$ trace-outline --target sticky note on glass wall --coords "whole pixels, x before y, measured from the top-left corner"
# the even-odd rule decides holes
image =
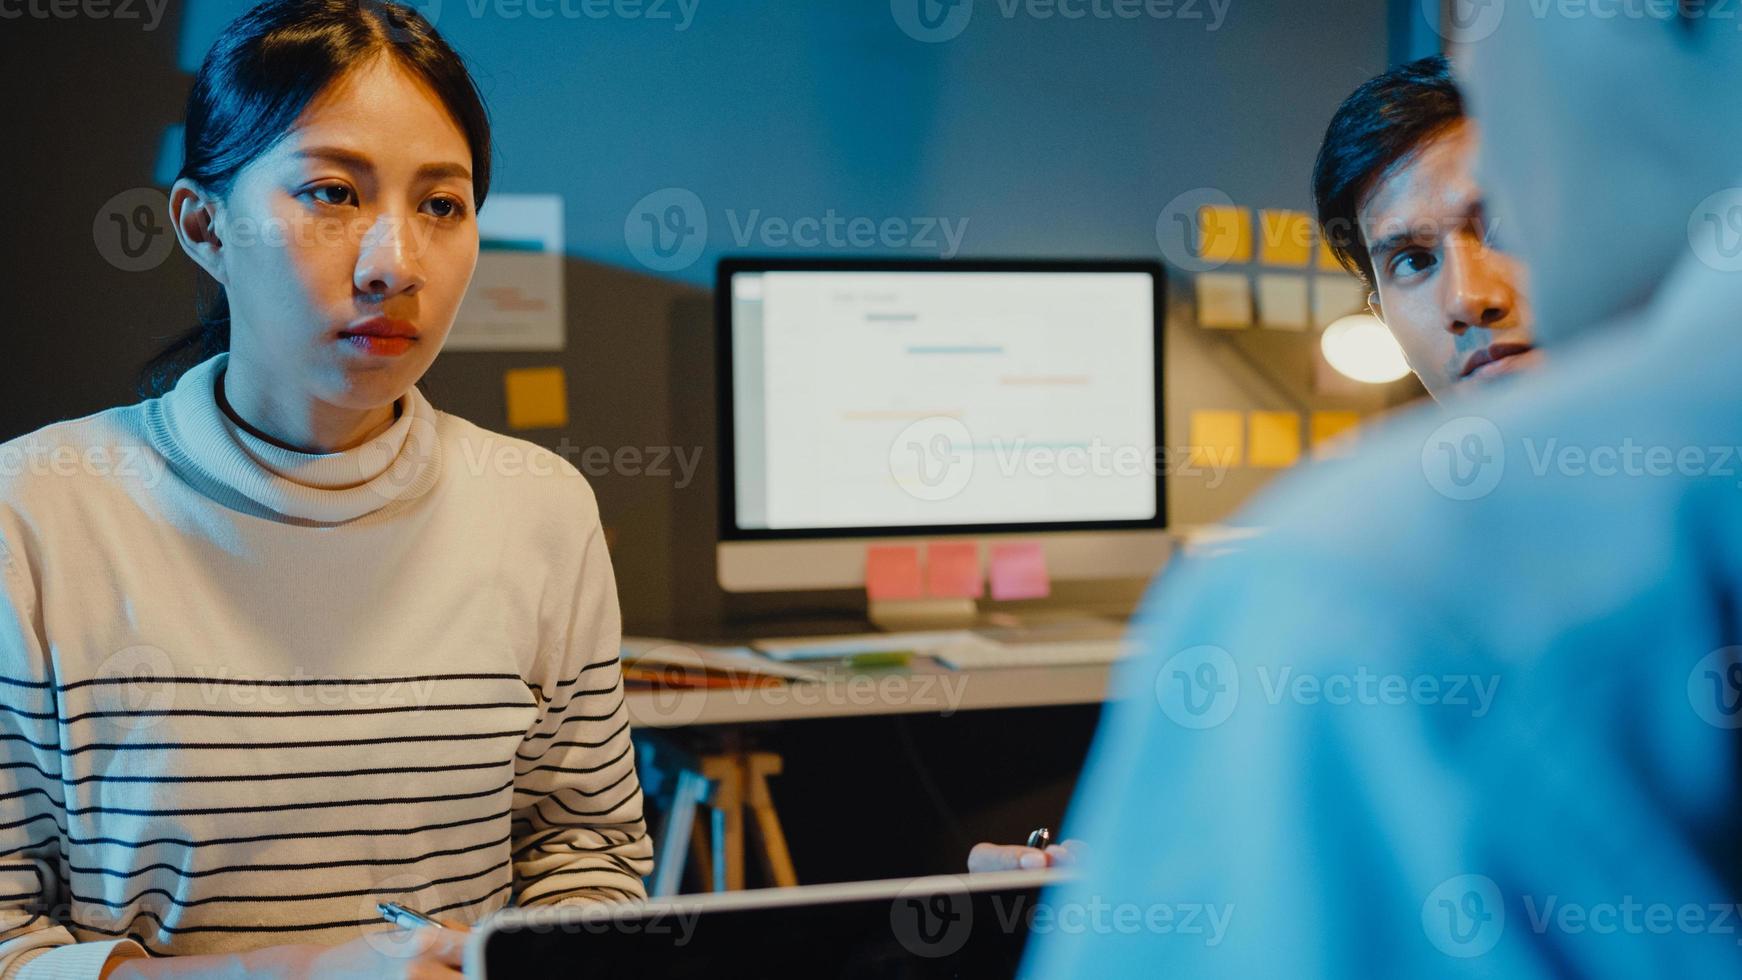
[[[1201,410],[1191,412],[1189,427],[1189,462],[1196,467],[1217,469],[1223,467],[1241,465],[1244,436],[1244,420],[1242,412],[1232,411]]]
[[[1314,277],[1313,292],[1313,315],[1314,325],[1320,328],[1343,316],[1367,310],[1366,292],[1359,281],[1347,274],[1337,275],[1319,275]]]
[[[1303,275],[1265,273],[1257,276],[1258,322],[1262,327],[1284,330],[1304,330],[1309,324],[1309,298],[1307,277]]]
[[[922,582],[918,546],[874,546],[867,549],[865,576],[868,597],[873,600],[916,599],[922,597]]]
[[[928,546],[926,556],[926,590],[932,597],[978,598],[985,592],[978,542],[964,542],[935,542]]]
[[[1247,208],[1229,205],[1205,205],[1198,210],[1197,251],[1199,258],[1207,262],[1249,262],[1252,256],[1251,215]]]
[[[993,545],[991,552],[991,597],[995,600],[1014,600],[1044,598],[1050,594],[1050,579],[1042,546],[1034,541]]]
[[[561,366],[515,369],[505,371],[505,389],[508,427],[512,429],[557,428],[568,425],[568,410],[565,373]]]
[[[1297,413],[1285,411],[1253,411],[1249,418],[1250,438],[1249,465],[1254,467],[1281,468],[1292,466],[1298,461],[1301,452],[1300,417]]]
[[[1311,447],[1315,456],[1323,457],[1344,455],[1353,450],[1360,419],[1359,413],[1351,411],[1316,411],[1311,414],[1309,426]]]
[[[1259,215],[1260,235],[1259,248],[1260,262],[1267,265],[1306,266],[1311,259],[1313,242],[1312,223],[1306,214],[1298,211],[1265,209]]]
[[[1199,325],[1206,328],[1241,329],[1251,326],[1253,315],[1250,281],[1245,274],[1233,273],[1206,272],[1197,274],[1196,285]]]

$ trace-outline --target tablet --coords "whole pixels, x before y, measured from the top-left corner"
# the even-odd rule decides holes
[[[780,976],[877,977],[1001,977],[1015,975],[1043,889],[1066,878],[1066,872],[1050,869],[882,880],[681,896],[634,904],[552,906],[504,909],[475,926],[465,952],[465,976],[496,980],[536,977],[762,978]]]

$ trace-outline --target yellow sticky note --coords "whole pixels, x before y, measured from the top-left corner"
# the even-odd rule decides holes
[[[1309,426],[1311,445],[1316,456],[1342,455],[1352,449],[1355,442],[1355,431],[1361,422],[1359,413],[1351,411],[1316,411],[1311,414]]]
[[[1225,329],[1241,329],[1251,326],[1253,319],[1253,306],[1250,280],[1244,273],[1204,272],[1195,276],[1198,311],[1198,322],[1201,327]]]
[[[1252,247],[1249,208],[1224,205],[1206,205],[1198,211],[1198,256],[1206,262],[1250,262],[1252,253]]]
[[[561,366],[515,369],[505,371],[505,387],[507,410],[507,425],[512,429],[556,428],[568,425],[568,410],[565,373]]]
[[[1294,465],[1299,459],[1301,449],[1300,418],[1297,413],[1285,411],[1255,411],[1250,414],[1250,465],[1256,467],[1281,468]]]
[[[1329,247],[1329,243],[1322,237],[1318,240],[1317,259],[1317,264],[1320,269],[1330,271],[1344,271],[1343,266]]]
[[[1244,434],[1244,417],[1240,411],[1223,411],[1199,410],[1190,413],[1189,434],[1190,461],[1194,466],[1215,468],[1241,465]]]
[[[1260,261],[1267,265],[1307,266],[1312,254],[1312,224],[1307,214],[1298,211],[1265,209],[1260,212]]]

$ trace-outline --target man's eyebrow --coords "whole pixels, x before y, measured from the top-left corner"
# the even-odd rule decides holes
[[[359,170],[373,171],[373,165],[365,155],[337,147],[309,147],[297,151],[296,156],[306,158],[321,158],[344,164]],[[459,163],[423,163],[415,172],[418,177],[435,179],[451,177],[469,181],[472,173]]]
[[[1385,256],[1407,244],[1413,243],[1419,240],[1419,236],[1412,230],[1405,230],[1387,236],[1379,240],[1369,247],[1369,255],[1375,257]]]

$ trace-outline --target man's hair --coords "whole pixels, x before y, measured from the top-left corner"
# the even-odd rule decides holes
[[[1312,186],[1322,236],[1342,265],[1372,289],[1376,282],[1366,240],[1357,217],[1360,203],[1384,175],[1416,152],[1426,140],[1464,117],[1464,105],[1445,58],[1436,55],[1394,67],[1362,84],[1339,107],[1328,126],[1314,166]]]

